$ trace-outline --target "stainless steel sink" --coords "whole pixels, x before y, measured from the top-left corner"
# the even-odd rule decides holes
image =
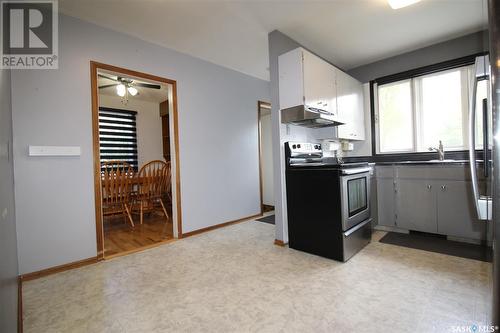
[[[430,160],[427,162],[434,163],[443,163],[458,162],[458,160],[450,159],[438,160],[440,159],[436,159],[434,160]]]
[[[441,160],[436,159],[432,160],[413,161],[409,161],[387,162],[382,162],[379,164],[388,164],[407,165],[435,165],[456,164],[467,164],[468,160],[449,159]]]
[[[464,163],[468,161],[466,160],[460,160],[450,159],[440,160],[436,159],[434,160],[414,161],[401,161],[396,163],[399,164],[438,164],[457,163]]]

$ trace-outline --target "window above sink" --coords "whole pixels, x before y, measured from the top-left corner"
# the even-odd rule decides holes
[[[465,61],[461,64],[452,66],[443,64],[443,68],[433,68],[427,72],[423,69],[414,73],[403,73],[390,79],[384,78],[375,81],[372,89],[373,101],[375,144],[375,153],[380,154],[393,154],[427,152],[429,147],[436,147],[441,139],[446,151],[459,151],[468,149],[468,125],[469,92],[473,77],[473,66]],[[477,111],[476,149],[482,149],[482,113]],[[480,82],[478,86],[478,102],[487,96],[487,82]],[[477,110],[481,110],[481,106],[477,105]]]

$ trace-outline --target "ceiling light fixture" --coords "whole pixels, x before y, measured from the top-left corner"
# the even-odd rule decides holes
[[[421,1],[422,0],[388,0],[388,2],[392,9],[398,9],[412,5]]]
[[[138,90],[134,87],[128,87],[127,89],[129,93],[133,96],[136,96],[138,92]]]
[[[126,93],[126,88],[124,84],[120,84],[116,86],[116,89],[117,93],[120,97],[124,97]]]

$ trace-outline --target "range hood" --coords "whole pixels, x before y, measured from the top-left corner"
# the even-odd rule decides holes
[[[344,124],[344,123],[338,121],[335,114],[324,110],[309,107],[305,105],[296,106],[281,110],[281,122],[285,124],[291,124],[304,127],[315,128],[327,127],[336,126]]]

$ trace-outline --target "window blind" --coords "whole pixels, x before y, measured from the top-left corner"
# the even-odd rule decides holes
[[[110,108],[99,107],[99,131],[100,153],[100,163],[116,160],[127,162],[137,171],[138,167],[136,118],[137,112]]]

